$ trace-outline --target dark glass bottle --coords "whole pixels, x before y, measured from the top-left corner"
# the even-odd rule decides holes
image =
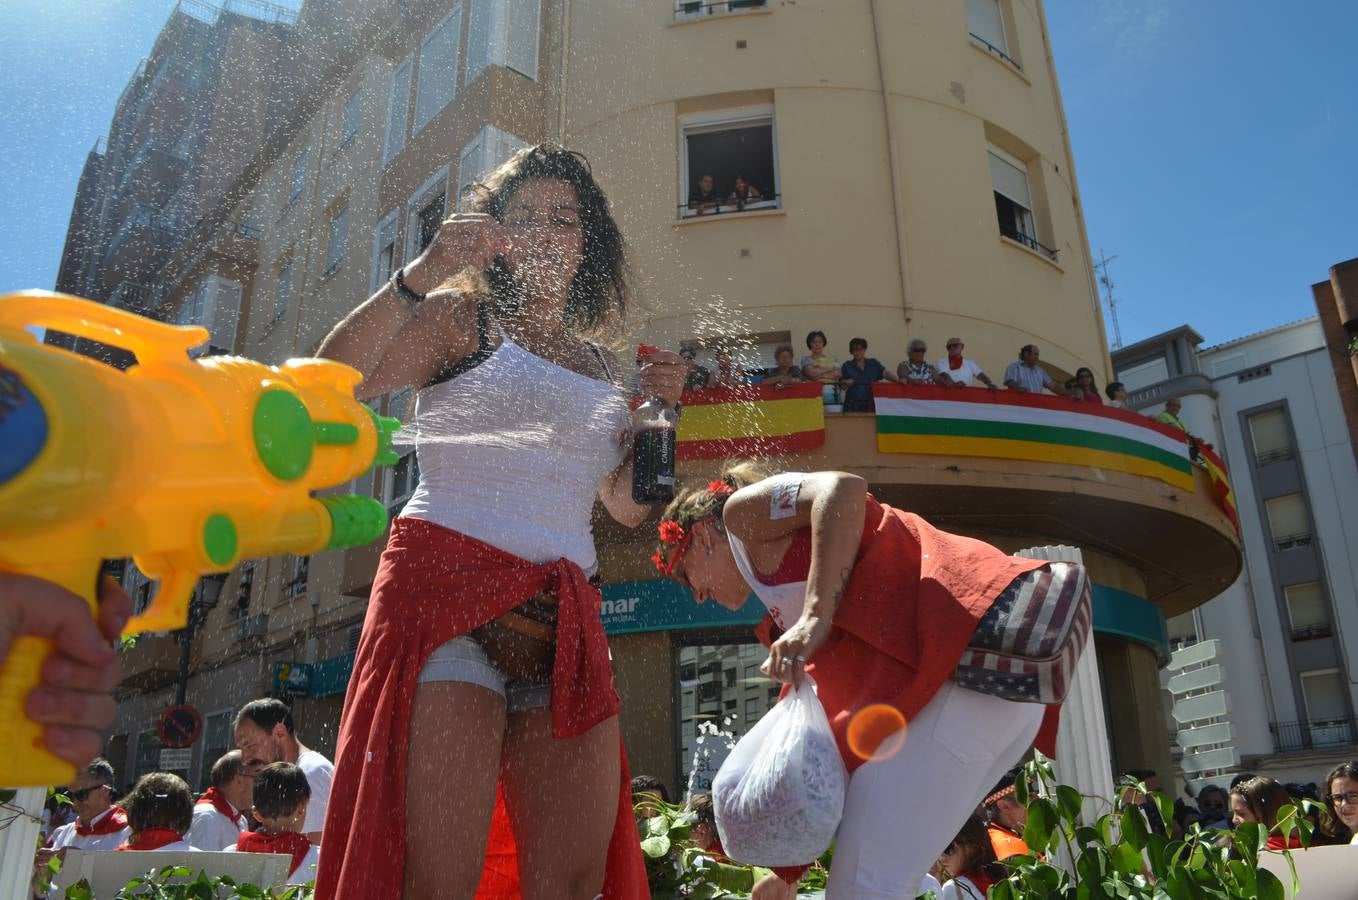
[[[659,398],[649,397],[633,413],[633,479],[632,494],[634,501],[640,504],[668,503],[675,496],[675,475],[677,411]]]

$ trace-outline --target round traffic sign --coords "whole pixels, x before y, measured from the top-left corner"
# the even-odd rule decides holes
[[[174,749],[189,748],[197,739],[202,732],[203,720],[201,713],[191,705],[171,705],[161,713],[157,725],[157,734],[164,747]]]

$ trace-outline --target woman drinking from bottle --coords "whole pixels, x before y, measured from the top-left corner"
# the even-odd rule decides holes
[[[769,610],[758,632],[769,649],[765,672],[778,681],[795,685],[811,674],[850,776],[828,887],[830,898],[913,897],[928,870],[990,786],[1031,746],[1045,707],[965,688],[951,680],[986,613],[1022,592],[1043,605],[1053,585],[1073,596],[1087,588],[1080,567],[1012,557],[980,541],[939,531],[919,517],[877,502],[861,477],[841,472],[787,473],[768,478],[742,463],[705,487],[680,492],[662,517],[656,567],[692,591],[695,600],[739,610],[752,591]],[[790,898],[802,869],[783,869],[756,885],[755,898]],[[880,724],[867,719],[885,712],[897,731],[909,723],[902,749],[889,754]],[[909,809],[928,810],[928,816],[902,815]],[[717,797],[718,825],[722,824],[722,797]]]
[[[588,580],[597,567],[589,517],[596,497],[619,522],[635,527],[648,510],[632,501],[627,402],[613,357],[586,337],[619,325],[627,293],[622,237],[582,156],[545,144],[521,151],[491,176],[469,211],[446,219],[426,249],[335,328],[319,352],[361,370],[367,396],[412,386],[418,389],[414,423],[421,482],[394,525],[377,573],[345,703],[317,894],[328,898],[441,897],[504,896],[573,898],[645,896],[645,886],[617,720],[618,707],[595,588]],[[657,351],[640,370],[642,391],[674,404],[686,373],[676,354]]]

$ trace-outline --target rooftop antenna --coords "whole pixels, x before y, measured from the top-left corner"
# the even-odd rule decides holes
[[[1102,286],[1107,304],[1114,334],[1113,350],[1120,349],[1123,343],[1121,335],[1116,302],[1113,289],[1115,285],[1108,272],[1108,264],[1115,260],[1118,256],[1106,257],[1102,248],[1100,248],[1100,258],[1095,267],[1098,274],[1098,283]]]

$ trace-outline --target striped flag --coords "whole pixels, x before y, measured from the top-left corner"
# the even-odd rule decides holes
[[[691,460],[787,453],[813,449],[823,444],[825,435],[824,411],[821,386],[817,383],[781,388],[759,386],[707,389],[685,393],[682,398],[683,412],[677,431],[677,457],[682,460]]]
[[[1221,458],[1211,449],[1199,442],[1198,447],[1203,465],[1210,477],[1215,499],[1232,523],[1239,535],[1240,528],[1234,495],[1229,480],[1228,472]]]
[[[1195,489],[1185,433],[1135,413],[1091,403],[1014,391],[898,385],[874,383],[878,445],[880,452],[1012,459],[1086,466],[1157,478],[1165,483],[1190,491]]]

